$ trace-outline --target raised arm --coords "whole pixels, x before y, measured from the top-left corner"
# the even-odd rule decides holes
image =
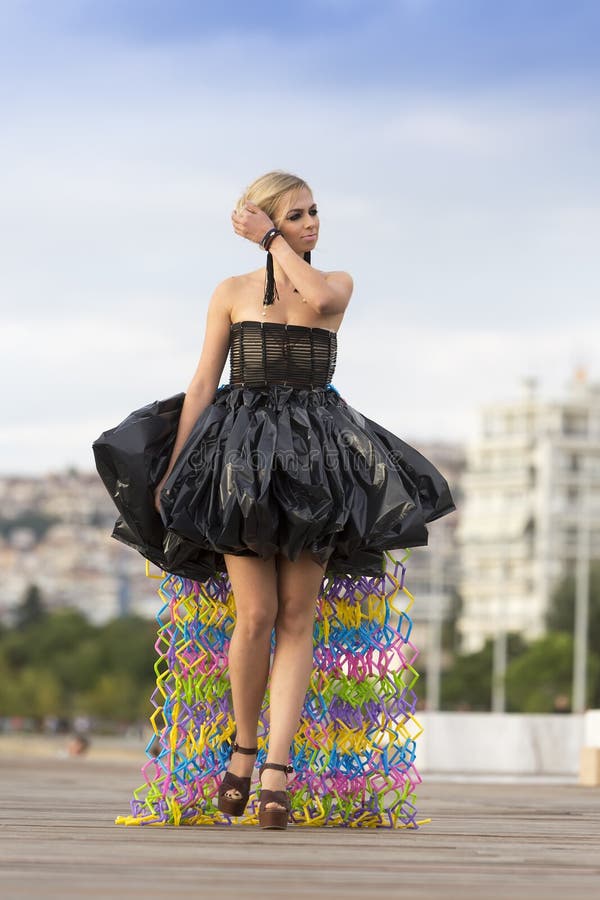
[[[272,255],[303,299],[320,315],[333,315],[343,313],[348,305],[353,289],[353,279],[347,272],[339,271],[324,273],[313,267],[291,247],[283,233],[279,232],[268,245]],[[247,202],[241,210],[232,212],[233,227],[236,233],[254,243],[259,243],[267,232],[275,225],[262,209],[255,204]],[[284,225],[281,221],[277,227],[283,229]]]
[[[199,416],[212,401],[218,386],[228,354],[230,330],[230,279],[226,279],[215,290],[208,307],[204,340],[199,362],[186,392],[180,416],[176,438],[167,470],[155,490],[155,508],[159,510],[159,495],[164,483],[172,470],[182,448]]]
[[[349,273],[341,271],[322,273],[296,254],[282,235],[277,235],[270,245],[270,251],[299,293],[316,312],[323,315],[331,315],[343,313],[348,305],[353,289],[353,281]]]

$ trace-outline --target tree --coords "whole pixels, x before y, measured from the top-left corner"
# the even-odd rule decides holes
[[[104,671],[125,673],[138,683],[146,683],[153,675],[156,653],[154,646],[156,639],[156,625],[154,621],[135,616],[128,616],[111,620],[99,628],[97,640],[102,652]]]
[[[59,715],[63,712],[61,697],[61,687],[58,679],[52,671],[34,668],[28,665],[16,673],[11,671],[4,658],[0,657],[0,715],[33,717],[39,720],[48,715]]]
[[[20,631],[26,630],[29,626],[37,624],[46,618],[47,614],[40,589],[36,584],[30,584],[25,590],[22,601],[15,611],[15,628]]]
[[[561,580],[552,594],[550,606],[547,618],[547,627],[550,632],[565,632],[572,635],[574,631],[575,585],[575,579],[574,575],[569,575]],[[589,619],[589,648],[595,648],[600,646],[600,562],[592,562],[590,569]]]
[[[441,691],[441,708],[446,710],[465,709],[480,711],[489,711],[491,707],[493,661],[493,640],[488,639],[482,649],[474,653],[455,656],[451,666],[442,674]],[[523,652],[525,645],[521,637],[516,634],[508,634],[507,639],[507,660],[516,658]]]
[[[460,635],[457,627],[463,608],[463,600],[461,595],[456,589],[452,589],[446,614],[442,623],[442,651],[453,654],[458,651],[460,642]]]
[[[507,695],[511,707],[521,712],[538,713],[550,713],[556,711],[558,698],[566,696],[570,701],[571,694],[573,659],[573,636],[564,632],[550,634],[532,643],[523,654],[511,662],[507,668],[506,687]],[[600,658],[591,653],[588,658],[588,702],[592,702],[595,686],[600,670]]]
[[[82,699],[81,708],[90,714],[103,720],[132,722],[136,719],[139,702],[137,687],[129,675],[121,673],[103,673],[92,690]]]
[[[547,626],[550,633],[563,633],[573,637],[574,631],[574,617],[576,584],[574,575],[568,575],[557,586],[552,595],[551,602],[547,618]],[[596,561],[590,567],[589,603],[588,618],[588,653],[591,657],[600,647],[600,562]],[[600,705],[600,673],[593,665],[588,671],[588,683],[589,703],[594,706]]]
[[[137,617],[121,618],[96,627],[77,610],[65,609],[39,617],[36,612],[39,598],[38,593],[31,591],[20,609],[19,629],[13,627],[0,636],[0,714],[38,716],[53,712],[68,717],[76,712],[89,713],[115,718],[132,721],[138,719],[140,708],[147,709],[147,698],[152,691],[156,628],[155,622]]]

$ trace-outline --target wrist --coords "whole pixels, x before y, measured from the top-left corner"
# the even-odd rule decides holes
[[[277,228],[273,226],[264,234],[263,238],[259,242],[261,247],[266,251],[268,251],[273,241],[277,239],[277,237],[281,236],[281,232]]]
[[[268,247],[271,252],[274,246],[280,246],[284,241],[285,243],[285,238],[281,232],[277,230],[277,234],[274,235],[270,241]]]

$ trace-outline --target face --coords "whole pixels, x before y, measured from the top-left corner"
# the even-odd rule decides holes
[[[295,252],[301,255],[308,250],[312,250],[317,243],[319,228],[319,220],[317,212],[317,206],[313,199],[312,193],[308,189],[304,188],[284,197],[277,210],[275,223],[282,233],[287,242]]]

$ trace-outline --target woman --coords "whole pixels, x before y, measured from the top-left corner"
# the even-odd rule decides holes
[[[336,353],[336,336],[354,287],[348,272],[323,272],[311,266],[311,253],[319,237],[319,218],[312,192],[304,180],[283,172],[270,172],[250,184],[231,216],[235,233],[267,251],[266,280],[264,268],[227,279],[217,286],[209,305],[203,350],[180,411],[176,436],[162,478],[148,474],[163,525],[162,555],[141,550],[169,572],[195,577],[226,567],[235,599],[236,623],[229,650],[229,668],[236,736],[228,770],[219,789],[219,810],[241,816],[247,803],[256,748],[257,724],[269,678],[270,701],[268,757],[260,771],[262,788],[259,820],[262,827],[286,828],[290,806],[285,789],[291,743],[297,729],[312,667],[315,606],[324,572],[375,573],[383,569],[383,550],[427,544],[426,523],[455,509],[448,487],[440,473],[415,450],[347,405],[331,385]],[[113,535],[139,549],[144,546],[131,521],[129,532]],[[231,383],[217,389],[229,351],[231,355]],[[111,491],[127,523],[128,501]],[[269,673],[272,629],[275,633],[275,654]],[[156,533],[147,543],[157,545]]]

